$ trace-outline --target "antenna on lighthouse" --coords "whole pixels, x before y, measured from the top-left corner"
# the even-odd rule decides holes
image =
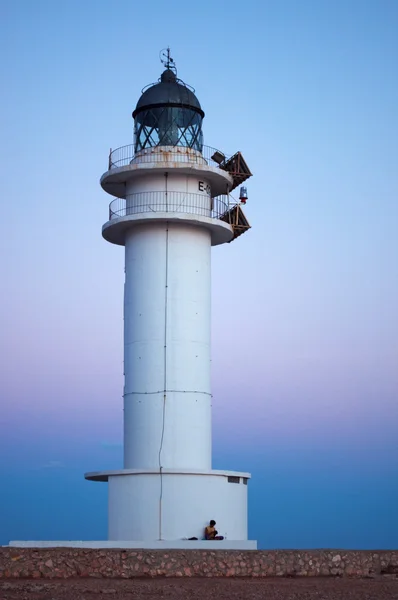
[[[160,58],[161,62],[165,67],[167,69],[171,70],[176,73],[177,72],[175,62],[173,58],[171,58],[170,47],[168,47],[160,51]]]

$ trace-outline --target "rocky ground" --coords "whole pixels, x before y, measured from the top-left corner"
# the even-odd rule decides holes
[[[104,597],[110,600],[200,600],[214,598],[218,600],[398,600],[398,578],[385,576],[376,579],[302,578],[278,579],[202,578],[169,578],[122,580],[110,579],[78,579],[59,581],[15,580],[0,581],[0,600],[99,600]]]

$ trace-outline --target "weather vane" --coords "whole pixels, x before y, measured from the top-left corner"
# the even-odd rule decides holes
[[[162,50],[160,53],[160,58],[161,62],[166,68],[172,70],[176,73],[176,67],[174,59],[171,58],[170,49],[170,47],[166,47],[168,48]]]

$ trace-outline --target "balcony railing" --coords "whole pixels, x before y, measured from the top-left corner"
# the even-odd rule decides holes
[[[125,166],[134,163],[165,162],[185,162],[208,165],[219,168],[220,164],[212,159],[216,152],[222,157],[225,156],[220,151],[208,146],[204,146],[201,153],[188,147],[180,146],[157,146],[145,149],[135,153],[133,143],[110,151],[109,158],[108,170]]]
[[[211,199],[208,195],[202,194],[179,192],[151,191],[149,192],[141,192],[129,195],[124,199],[120,198],[116,198],[109,204],[109,220],[136,214],[161,212],[182,213],[207,217],[218,219],[228,211],[229,207],[229,197],[225,195]]]

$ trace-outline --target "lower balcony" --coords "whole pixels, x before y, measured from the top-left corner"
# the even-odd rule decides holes
[[[228,195],[211,198],[205,194],[188,193],[182,192],[149,191],[132,194],[124,198],[116,198],[109,204],[109,220],[145,213],[167,212],[174,213],[182,213],[217,219],[221,219],[229,210],[229,199]]]

